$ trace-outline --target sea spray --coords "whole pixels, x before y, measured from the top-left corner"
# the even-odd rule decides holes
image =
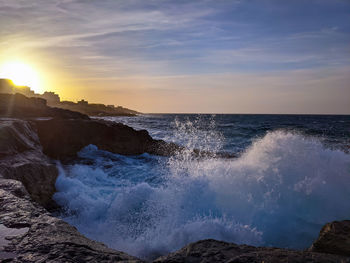
[[[58,191],[55,195],[55,200],[66,209],[65,219],[89,237],[105,243],[109,246],[143,258],[150,258],[176,250],[190,242],[207,238],[254,245],[269,245],[292,248],[305,248],[310,245],[325,222],[350,218],[350,203],[345,201],[350,198],[350,156],[344,152],[327,148],[316,138],[292,132],[278,130],[270,132],[258,139],[236,159],[198,159],[184,152],[170,158],[151,156],[147,154],[131,157],[121,156],[98,150],[95,146],[89,146],[80,152],[80,157],[86,160],[88,164],[84,163],[63,167],[56,184]],[[187,133],[188,141],[183,144],[193,149],[203,142],[202,146],[204,150],[211,141],[205,141],[205,133],[200,132],[190,123],[177,123],[177,137],[187,138],[181,134]],[[211,145],[208,149],[220,149],[220,134],[211,132],[207,140],[214,137],[218,145]]]

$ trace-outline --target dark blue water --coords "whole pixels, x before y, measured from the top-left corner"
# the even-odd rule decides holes
[[[350,170],[350,116],[272,115],[164,115],[158,114],[133,117],[115,117],[106,119],[124,123],[138,129],[147,129],[154,138],[175,142],[191,149],[196,148],[213,151],[225,151],[239,154],[237,159],[195,159],[187,151],[169,158],[147,155],[127,157],[98,150],[95,146],[89,146],[80,152],[81,162],[74,165],[60,167],[61,172],[56,185],[59,192],[54,196],[58,203],[66,207],[65,219],[89,237],[105,243],[111,247],[145,258],[150,258],[176,250],[190,242],[208,238],[255,245],[275,246],[300,249],[307,248],[317,236],[322,225],[330,221],[350,218]]]
[[[153,114],[151,115],[143,115],[133,118],[127,117],[107,118],[133,127],[137,129],[145,129],[149,131],[152,137],[185,144],[187,143],[187,138],[180,140],[176,136],[178,131],[179,125],[195,126],[197,132],[202,132],[206,134],[210,131],[214,131],[219,133],[223,136],[222,146],[225,151],[232,152],[239,152],[243,151],[257,138],[263,137],[268,131],[281,130],[300,133],[306,136],[311,136],[316,137],[321,141],[329,146],[345,150],[349,150],[350,144],[350,115],[257,115],[235,114],[203,114],[199,115],[195,114]]]

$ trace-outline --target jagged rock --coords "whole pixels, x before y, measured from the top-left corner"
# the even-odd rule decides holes
[[[0,120],[0,178],[13,179],[21,181],[29,192],[32,199],[45,207],[49,209],[56,207],[56,203],[52,200],[52,196],[56,190],[55,187],[55,183],[58,173],[56,166],[48,157],[44,155],[34,125],[28,122],[21,120]]]
[[[37,135],[35,123],[29,121],[10,119],[1,119],[0,124],[0,224],[1,228],[0,241],[5,240],[6,234],[5,229],[17,228],[24,229],[24,233],[11,238],[4,248],[0,248],[0,261],[13,262],[127,262],[138,262],[139,260],[126,254],[108,248],[104,245],[86,238],[73,227],[59,219],[50,215],[40,204],[50,209],[54,206],[52,195],[55,191],[55,183],[58,173],[55,165],[43,154],[41,145]]]
[[[9,239],[8,243],[4,245],[4,254],[0,246],[0,259],[9,262],[139,262],[138,259],[121,252],[110,249],[98,242],[92,241],[78,233],[77,229],[48,213],[44,207],[51,209],[55,207],[51,197],[55,190],[55,182],[58,174],[55,164],[46,155],[52,158],[64,160],[75,157],[77,152],[89,144],[93,144],[103,150],[126,155],[140,154],[145,152],[161,155],[168,155],[187,150],[183,147],[159,140],[153,140],[145,130],[137,131],[125,125],[116,123],[98,120],[91,120],[87,117],[68,112],[62,114],[50,109],[43,101],[13,96],[6,99],[7,107],[1,101],[4,97],[0,95],[0,113],[6,116],[14,116],[24,114],[25,117],[37,117],[42,116],[61,117],[48,120],[33,120],[29,121],[12,119],[0,119],[0,230],[0,241],[7,237],[4,229],[19,228],[23,230]],[[320,236],[309,251],[299,251],[276,248],[246,246],[211,240],[205,240],[190,244],[178,251],[157,259],[155,262],[339,262],[350,262],[349,253],[349,239],[350,221],[328,223],[321,231]],[[203,157],[217,155],[211,153],[194,150],[189,150],[196,156]],[[12,104],[9,103],[9,98],[13,99]]]
[[[343,221],[336,221],[326,224],[321,230],[318,239],[315,241],[310,249],[312,251],[335,254],[350,256],[350,220],[345,220]]]
[[[80,120],[58,119],[52,119],[50,120],[35,120],[37,127],[40,140],[45,154],[52,158],[61,160],[74,159],[79,151],[86,146],[90,144],[96,145],[99,149],[108,151],[114,153],[125,155],[138,155],[146,152],[151,154],[163,156],[168,156],[185,151],[190,151],[195,157],[220,157],[231,158],[236,156],[225,153],[216,153],[204,152],[197,150],[188,150],[184,147],[172,143],[168,143],[162,140],[155,140],[150,136],[146,130],[137,131],[130,127],[119,123],[101,120]]]
[[[92,120],[86,115],[68,110],[48,107],[45,100],[40,98],[28,98],[21,94],[0,94],[0,116],[5,117],[28,118],[51,117],[51,120],[36,120],[39,132],[39,136],[44,148],[44,152],[49,156],[60,160],[74,158],[77,152],[89,144],[94,144],[101,149],[120,154],[129,155],[141,154],[146,152],[152,154],[166,156],[189,150],[178,145],[160,140],[155,140],[151,138],[146,130],[136,131],[130,127],[119,123],[111,122],[100,120]],[[218,157],[231,158],[236,156],[228,153],[213,153],[201,151],[194,149],[191,152],[194,156],[203,158],[208,157]]]
[[[39,98],[29,98],[21,94],[0,94],[0,117],[16,117],[20,118],[47,117],[63,118],[78,119],[90,119],[87,115],[82,114],[78,112],[74,112],[69,110],[57,108],[52,108],[47,106],[46,100]]]
[[[23,186],[21,182],[8,179],[0,179],[0,224],[3,224],[7,229],[14,228],[19,228],[24,230],[17,235],[11,237],[7,244],[0,251],[0,261],[3,262],[141,262],[136,258],[128,255],[122,252],[110,249],[101,243],[94,241],[88,239],[79,233],[76,228],[51,215],[43,208],[32,202],[26,190]],[[6,231],[0,233],[0,239],[6,238]]]
[[[299,263],[310,262],[326,263],[337,262],[350,262],[350,259],[345,257],[334,255],[303,251],[299,251],[267,247],[256,247],[245,245],[236,245],[236,244],[219,241],[208,239],[210,240],[204,240],[189,244],[180,250],[163,257],[161,257],[154,261],[155,263],[166,262],[172,263],[181,262],[197,263],[202,262],[215,262],[256,263],[267,262],[271,263],[278,262]]]
[[[163,142],[162,147],[157,147],[161,141],[156,141],[151,138],[147,131],[137,131],[127,126],[110,122],[103,121],[70,119],[66,120],[61,119],[57,119],[37,121],[28,121],[16,119],[0,119],[0,178],[14,179],[22,182],[28,191],[33,200],[39,203],[48,209],[53,209],[57,206],[51,198],[55,191],[55,183],[58,173],[55,163],[44,154],[54,159],[65,159],[74,158],[79,151],[84,147],[90,144],[95,144],[101,149],[122,154],[140,154],[149,151],[153,153],[163,153],[167,144]]]
[[[96,145],[99,149],[108,151],[114,153],[125,155],[138,155],[146,152],[152,154],[164,156],[168,156],[178,151],[184,150],[184,148],[173,143],[168,143],[161,140],[153,140],[146,130],[137,131],[130,127],[119,123],[101,120],[75,120],[54,119],[50,120],[35,120],[37,127],[39,137],[45,154],[52,158],[61,160],[74,159],[79,151],[86,146],[91,144]]]
[[[135,155],[147,152],[148,147],[153,141],[146,130],[137,131],[132,128],[122,124],[98,120],[64,120],[53,119],[51,120],[46,120],[36,121],[39,136],[43,149],[44,153],[52,158],[62,160],[76,157],[76,153],[86,146],[90,144],[96,145],[100,149],[124,155]]]

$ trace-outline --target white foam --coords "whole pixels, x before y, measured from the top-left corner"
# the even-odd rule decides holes
[[[327,149],[318,140],[300,135],[281,131],[274,131],[252,144],[240,158],[233,160],[210,159],[196,160],[184,154],[171,158],[164,164],[164,158],[159,161],[158,168],[152,162],[148,168],[164,179],[156,183],[150,183],[146,180],[150,175],[146,166],[147,160],[118,156],[118,158],[133,161],[116,167],[111,170],[128,169],[131,178],[118,178],[109,170],[83,165],[76,165],[61,170],[56,186],[59,192],[55,194],[55,200],[72,212],[66,219],[89,237],[103,242],[114,248],[145,258],[173,251],[193,241],[208,238],[255,245],[269,245],[293,248],[305,248],[310,245],[324,223],[334,220],[348,219],[350,215],[350,187],[350,156],[344,152]],[[90,147],[85,150],[96,156],[96,148]],[[143,169],[136,169],[142,161]]]

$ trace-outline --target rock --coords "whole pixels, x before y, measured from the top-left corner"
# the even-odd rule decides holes
[[[1,229],[0,238],[0,247],[3,246],[1,240],[9,240],[0,251],[0,261],[15,262],[132,262],[139,262],[139,260],[124,253],[113,250],[98,242],[92,241],[78,233],[77,229],[48,213],[44,207],[51,209],[56,207],[51,195],[55,192],[55,183],[58,173],[55,164],[43,153],[34,122],[15,119],[1,119],[0,124],[0,223]],[[21,229],[15,237],[7,237],[7,231],[12,228],[17,228]]]
[[[123,124],[102,120],[93,119],[89,120],[50,119],[52,120],[35,120],[40,140],[43,147],[43,152],[51,158],[64,161],[76,158],[76,154],[83,148],[91,144],[96,145],[99,149],[115,153],[125,155],[136,155],[146,153],[163,156],[169,156],[186,149],[173,143],[168,143],[162,140],[154,140],[146,130],[136,130]],[[193,154],[200,156],[203,152],[193,151]]]
[[[88,120],[52,119],[50,120],[35,120],[36,125],[38,130],[38,134],[45,154],[52,158],[64,161],[76,158],[76,154],[83,148],[91,144],[96,145],[99,149],[123,155],[136,155],[146,153],[163,156],[169,156],[175,154],[181,154],[186,151],[196,157],[203,158],[221,157],[228,158],[236,157],[226,153],[216,153],[204,152],[197,150],[188,150],[186,148],[172,143],[168,143],[162,140],[155,140],[150,136],[146,130],[141,130],[137,131],[130,127],[119,123],[94,119]]]
[[[334,255],[303,251],[299,251],[276,248],[268,247],[256,247],[245,245],[236,245],[236,244],[219,241],[208,239],[210,240],[204,240],[189,244],[180,250],[163,257],[161,257],[154,261],[155,263],[165,262],[174,263],[179,262],[199,263],[210,262],[253,263],[270,262],[268,263],[281,262],[295,263],[314,262],[324,263],[339,262],[350,262],[350,259],[345,257]]]
[[[46,106],[45,101],[13,95],[5,100],[7,107],[1,101],[5,97],[0,94],[0,116],[20,116],[31,117],[48,116],[54,118],[47,120],[38,120],[0,119],[0,259],[9,262],[141,262],[139,259],[109,248],[102,244],[88,239],[79,233],[76,228],[51,215],[46,209],[53,209],[57,207],[52,199],[55,189],[55,183],[58,173],[55,163],[51,158],[61,160],[74,159],[80,150],[90,144],[96,145],[99,149],[126,155],[137,155],[145,152],[158,155],[169,155],[186,152],[200,158],[224,157],[231,159],[230,155],[190,150],[175,144],[152,139],[146,130],[137,131],[123,124],[93,119],[83,115],[52,109]],[[213,240],[203,240],[188,245],[178,251],[159,258],[154,262],[346,262],[350,262],[350,221],[328,223],[323,227],[319,237],[314,243],[309,251],[299,251],[267,247],[256,247],[245,245],[239,245]],[[19,229],[13,237],[7,236],[12,228]],[[7,244],[1,243],[5,239]]]
[[[38,135],[43,148],[43,152],[50,157],[59,160],[65,160],[75,158],[77,153],[86,146],[91,144],[96,145],[99,149],[108,151],[119,154],[128,155],[135,155],[145,153],[153,141],[146,130],[137,131],[132,128],[122,124],[99,120],[73,120],[54,119],[50,120],[41,120],[35,121],[38,131]]]
[[[189,150],[173,143],[168,143],[161,140],[155,140],[151,138],[146,130],[137,131],[125,125],[118,123],[99,120],[92,120],[86,115],[68,110],[57,108],[52,108],[47,106],[46,100],[39,98],[29,98],[21,94],[0,94],[0,117],[23,118],[30,118],[49,117],[54,119],[36,121],[38,128],[39,136],[44,148],[44,152],[50,157],[61,160],[75,158],[77,153],[84,147],[90,144],[94,144],[101,149],[120,154],[129,155],[134,155],[141,154],[146,152],[152,154],[164,156],[168,156],[189,151],[194,157],[207,158],[219,157],[220,158],[231,158],[236,156],[228,153],[213,153],[201,151],[195,149]]]
[[[34,125],[28,122],[21,120],[0,120],[0,178],[13,179],[20,181],[24,184],[32,199],[48,209],[52,209],[56,207],[55,203],[52,199],[52,195],[56,192],[55,183],[58,173],[56,166],[48,157],[44,155]]]
[[[0,179],[0,223],[4,225],[6,229],[15,228],[23,229],[16,236],[12,236],[0,255],[0,262],[142,262],[136,258],[115,250],[110,249],[101,243],[94,241],[88,239],[79,233],[76,228],[49,214],[46,210],[35,203],[31,202],[28,192],[19,181],[7,179]],[[0,237],[7,234],[1,232]]]
[[[345,255],[350,257],[350,220],[345,220],[343,221],[336,221],[326,224],[321,230],[318,238],[312,245],[310,251],[334,254]]]
[[[79,113],[64,109],[47,107],[46,100],[39,98],[29,98],[21,94],[0,94],[0,116],[3,117],[28,118],[47,117],[61,118],[80,119],[89,119],[89,116]]]
[[[58,173],[55,162],[47,157],[57,160],[68,161],[75,159],[78,152],[87,145],[94,144],[100,149],[123,155],[135,155],[147,152],[151,154],[162,155],[169,155],[186,150],[184,148],[172,143],[167,143],[160,140],[153,140],[146,130],[137,131],[132,128],[122,124],[100,120],[68,119],[33,120],[29,121],[12,119],[1,119],[0,124],[0,177],[18,180],[22,182],[34,200],[50,210],[56,207],[54,202],[51,198],[55,191],[55,183]],[[197,152],[199,157],[201,152]]]
[[[140,262],[138,259],[121,252],[110,249],[98,242],[92,241],[78,233],[77,229],[50,214],[44,208],[51,209],[55,208],[55,204],[52,200],[52,196],[55,191],[55,183],[58,173],[54,162],[46,156],[63,160],[75,157],[77,152],[89,144],[94,144],[103,150],[121,154],[138,154],[146,152],[162,155],[180,153],[187,150],[177,145],[159,140],[153,140],[146,131],[137,131],[122,124],[98,120],[78,119],[54,119],[48,120],[33,120],[29,121],[12,119],[0,119],[0,224],[1,228],[0,239],[10,241],[3,246],[5,251],[0,253],[0,258],[10,262],[116,262],[121,261]],[[319,238],[313,245],[311,251],[298,251],[276,248],[239,245],[213,240],[205,240],[190,244],[182,249],[163,257],[158,258],[155,262],[350,262],[349,255],[349,221],[328,223],[322,230]],[[201,157],[210,157],[211,153],[189,150],[193,155]],[[10,238],[6,234],[10,228],[20,228],[16,235]],[[324,254],[324,252],[343,255]]]

